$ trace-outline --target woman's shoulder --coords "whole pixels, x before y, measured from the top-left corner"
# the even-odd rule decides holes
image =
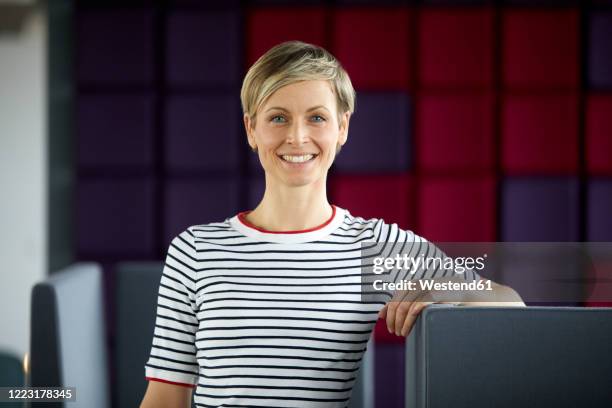
[[[376,241],[380,242],[415,241],[425,240],[416,234],[410,229],[402,228],[398,223],[391,220],[380,217],[366,217],[355,215],[346,210],[346,223],[354,226],[371,229],[373,231],[373,235]]]
[[[232,232],[232,228],[228,217],[225,220],[205,223],[197,223],[190,225],[184,229],[179,235],[186,234],[191,237],[192,240],[196,241],[200,240],[217,239],[229,236]]]

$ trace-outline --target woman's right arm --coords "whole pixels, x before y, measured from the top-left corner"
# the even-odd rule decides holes
[[[157,381],[149,381],[145,395],[141,403],[140,408],[191,408],[192,394],[194,388],[165,383]]]

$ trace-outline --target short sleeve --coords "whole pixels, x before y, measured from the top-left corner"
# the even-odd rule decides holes
[[[150,355],[145,365],[145,379],[193,387],[197,386],[198,374],[198,366],[196,358],[195,336],[198,328],[198,321],[196,317],[195,296],[196,252],[192,232],[187,229],[173,239],[168,249],[158,291],[155,325]]]

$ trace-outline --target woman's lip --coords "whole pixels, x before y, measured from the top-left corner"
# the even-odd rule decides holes
[[[317,153],[284,153],[282,154],[276,154],[280,157],[285,156],[298,156],[311,155],[315,156],[319,154]]]
[[[302,162],[294,162],[288,161],[282,158],[282,156],[279,156],[280,161],[288,165],[295,166],[299,167],[304,166],[310,163],[311,163],[318,158],[318,154],[311,154],[313,157],[310,159],[306,161]]]

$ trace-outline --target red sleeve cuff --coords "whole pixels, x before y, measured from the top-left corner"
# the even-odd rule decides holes
[[[193,388],[196,388],[196,385],[192,384],[183,383],[179,382],[176,382],[165,380],[152,377],[145,377],[145,379],[151,381],[156,381],[171,384],[176,385]]]

